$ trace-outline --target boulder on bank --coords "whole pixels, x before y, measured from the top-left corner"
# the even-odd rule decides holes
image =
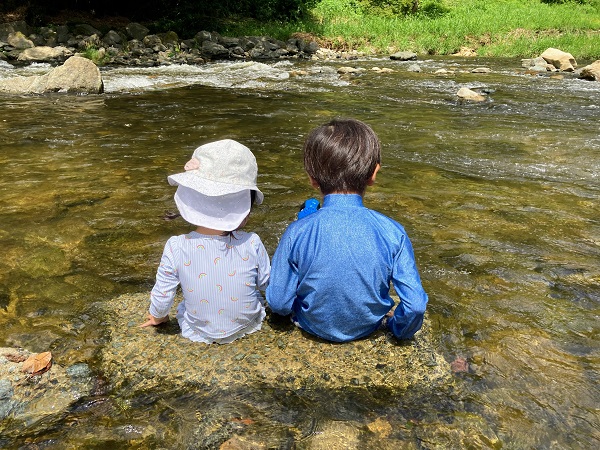
[[[565,71],[570,72],[574,71],[577,66],[577,64],[573,56],[569,53],[553,48],[549,48],[540,55],[546,62],[552,65],[556,68],[561,71]]]
[[[23,62],[43,62],[64,61],[73,54],[68,48],[61,46],[54,47],[44,46],[38,46],[36,47],[28,48],[21,52],[16,60]]]
[[[148,294],[144,293],[118,297],[102,305],[110,339],[102,350],[103,372],[114,387],[134,389],[138,394],[166,387],[176,390],[186,386],[222,387],[270,387],[280,389],[336,389],[371,388],[400,392],[431,392],[442,385],[447,387],[453,383],[449,365],[436,347],[427,321],[413,341],[399,341],[381,330],[364,339],[342,344],[328,342],[312,337],[293,325],[287,317],[267,316],[261,330],[225,345],[195,343],[182,337],[175,316],[175,306],[167,324],[153,328],[139,328],[148,307]]]
[[[142,25],[136,22],[130,22],[126,27],[126,31],[129,37],[138,41],[142,41],[149,33],[149,29]]]
[[[15,33],[19,32],[25,35],[28,35],[29,27],[25,21],[16,21],[14,22],[0,23],[0,41],[6,41],[9,35]]]
[[[586,66],[581,69],[580,78],[592,81],[600,81],[600,60],[597,60],[591,64]]]
[[[7,40],[8,44],[18,50],[23,50],[28,49],[34,47],[34,43],[29,39],[21,32],[17,31],[8,35]]]
[[[38,94],[56,92],[79,93],[98,94],[103,92],[103,81],[98,67],[91,61],[85,58],[77,56],[72,56],[61,66],[55,68],[46,74],[40,76],[22,77],[17,77],[0,80],[0,92],[12,94]]]

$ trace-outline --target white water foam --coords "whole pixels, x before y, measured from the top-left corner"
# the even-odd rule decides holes
[[[284,81],[289,79],[289,66],[282,64],[270,65],[258,62],[223,62],[200,65],[177,65],[143,68],[128,67],[103,70],[103,76],[106,93],[117,93],[175,88],[193,85],[227,88],[246,88],[250,89],[263,88],[271,88]]]

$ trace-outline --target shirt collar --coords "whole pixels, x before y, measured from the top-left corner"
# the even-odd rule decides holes
[[[324,197],[323,203],[323,207],[333,206],[344,207],[363,207],[363,201],[362,197],[358,194],[329,194]]]

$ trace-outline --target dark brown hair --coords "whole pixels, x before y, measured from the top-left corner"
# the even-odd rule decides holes
[[[317,182],[322,193],[326,195],[335,192],[339,192],[364,194],[367,186],[381,158],[380,142],[376,134],[369,126],[362,122],[354,119],[335,119],[309,132],[304,145],[304,167],[309,176]]]

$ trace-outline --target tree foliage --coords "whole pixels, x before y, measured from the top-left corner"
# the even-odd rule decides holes
[[[309,10],[318,0],[148,0],[54,0],[50,2],[46,0],[8,0],[0,3],[0,7],[5,11],[26,8],[28,22],[33,25],[37,22],[43,22],[45,18],[63,11],[83,12],[99,16],[123,16],[135,21],[154,22],[160,27],[166,27],[178,32],[206,29],[217,30],[222,23],[240,18],[264,21],[283,21],[301,19],[307,16]]]

